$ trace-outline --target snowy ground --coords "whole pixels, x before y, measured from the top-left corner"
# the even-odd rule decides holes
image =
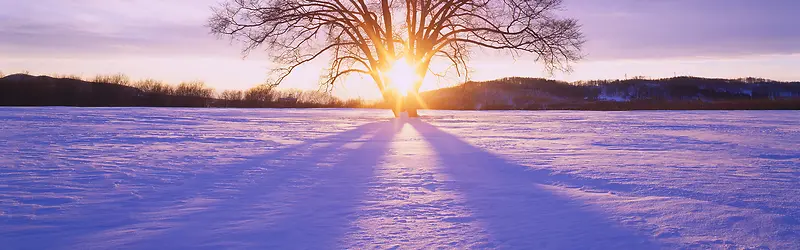
[[[359,110],[244,110],[196,109],[0,108],[0,249],[352,249],[381,248],[618,249],[713,248],[800,249],[800,111],[716,112],[423,112],[423,119],[391,119],[389,111]]]

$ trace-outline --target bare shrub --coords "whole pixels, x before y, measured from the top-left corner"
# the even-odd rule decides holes
[[[118,74],[102,75],[97,75],[93,80],[93,82],[98,83],[105,83],[116,84],[120,85],[131,86],[131,82],[129,77],[127,75],[120,73],[116,73]]]
[[[363,107],[364,101],[363,99],[359,98],[355,99],[350,99],[346,100],[343,104],[343,107],[348,108],[356,108]]]
[[[244,97],[245,101],[253,103],[258,105],[263,106],[273,101],[274,93],[273,85],[262,84],[249,89],[245,92]]]
[[[244,92],[240,90],[224,90],[219,96],[219,98],[223,100],[234,101],[240,101],[244,100]]]
[[[134,83],[133,86],[147,93],[170,95],[174,94],[175,92],[174,88],[170,85],[153,79],[144,79],[146,80],[141,80]]]
[[[174,94],[180,96],[200,97],[205,98],[209,98],[213,97],[214,90],[211,88],[206,86],[204,82],[200,81],[193,81],[191,82],[184,82],[179,84],[175,89]]]
[[[50,76],[54,78],[65,79],[69,79],[82,81],[83,79],[84,78],[80,75],[72,74],[53,74]],[[27,74],[26,72],[25,74]]]

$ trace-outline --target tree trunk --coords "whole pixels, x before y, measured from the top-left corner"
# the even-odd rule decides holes
[[[417,90],[413,91],[415,92],[409,93],[406,97],[402,98],[404,99],[404,107],[408,114],[408,117],[419,117],[418,113],[417,112],[418,108],[420,107],[418,97],[419,99],[419,95]]]
[[[407,109],[408,117],[414,118],[415,117],[419,117],[418,112],[417,114],[417,109],[415,108],[409,108]]]
[[[385,102],[388,104],[395,117],[395,118],[399,118],[401,114],[404,110],[403,97],[399,96],[397,92],[389,90],[389,91],[383,93]]]
[[[401,114],[402,110],[398,110],[400,109],[396,107],[392,107],[391,109],[395,117],[395,118],[399,118]]]
[[[396,118],[400,117],[402,112],[407,112],[408,117],[419,117],[417,110],[418,110],[420,106],[418,101],[419,95],[417,90],[404,96],[399,93],[395,91],[386,92],[384,96],[384,100],[390,105],[390,108]]]
[[[419,108],[419,100],[417,100],[417,99],[419,95],[416,90],[403,98],[403,105],[408,113],[408,117],[420,117],[417,113],[417,108]]]

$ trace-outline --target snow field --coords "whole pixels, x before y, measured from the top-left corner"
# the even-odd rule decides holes
[[[378,249],[481,248],[514,249],[652,249],[667,248],[800,249],[800,152],[798,148],[800,111],[592,112],[470,112],[428,111],[419,119],[391,119],[391,112],[379,110],[264,110],[130,108],[0,108],[0,140],[4,149],[0,164],[0,244],[5,249]]]

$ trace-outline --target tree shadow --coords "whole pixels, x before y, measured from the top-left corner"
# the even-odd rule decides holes
[[[393,120],[368,124],[324,140],[332,142],[328,145],[316,148],[305,153],[283,150],[277,155],[273,154],[230,167],[235,168],[261,169],[265,172],[255,173],[264,177],[249,183],[220,183],[227,186],[224,190],[192,198],[195,204],[183,204],[156,212],[155,217],[164,217],[158,225],[141,225],[151,228],[165,227],[161,231],[137,240],[114,245],[138,248],[202,248],[217,249],[221,248],[270,249],[324,249],[339,245],[342,237],[354,227],[350,223],[354,219],[373,175],[373,168],[379,164],[401,124]],[[206,185],[209,190],[220,189],[219,185]]]
[[[448,185],[464,195],[466,204],[489,234],[489,246],[494,248],[531,249],[650,249],[660,247],[649,238],[624,229],[579,201],[571,200],[552,191],[540,179],[544,173],[532,171],[527,167],[511,163],[501,158],[473,146],[466,142],[423,121],[417,120],[409,122],[430,145],[437,155],[441,172],[452,178]]]

